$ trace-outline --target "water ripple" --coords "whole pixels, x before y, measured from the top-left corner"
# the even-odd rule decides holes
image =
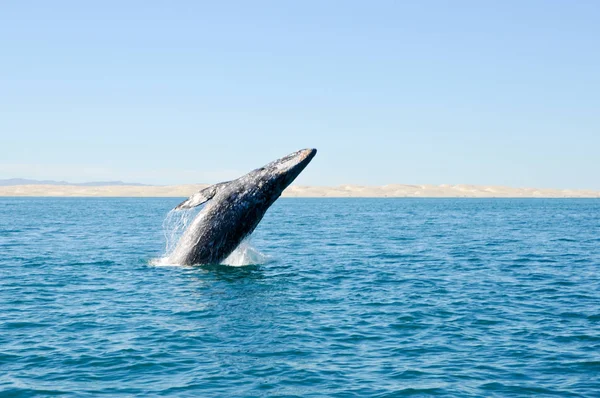
[[[419,396],[595,396],[600,389],[600,201],[594,200],[316,199],[284,199],[275,203],[253,236],[253,245],[270,259],[264,264],[247,266],[155,267],[148,263],[165,252],[162,224],[167,213],[180,199],[126,199],[0,198],[0,248],[3,253],[0,282],[0,396],[64,395],[76,397],[101,395],[146,396]]]

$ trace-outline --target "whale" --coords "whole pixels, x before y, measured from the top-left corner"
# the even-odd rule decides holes
[[[173,251],[168,257],[168,262],[172,264],[188,265],[219,264],[229,256],[256,228],[271,205],[280,197],[282,193],[308,165],[317,153],[315,148],[299,150],[256,169],[234,180],[215,184],[198,191],[174,208],[175,212],[204,205],[200,211],[182,234]]]

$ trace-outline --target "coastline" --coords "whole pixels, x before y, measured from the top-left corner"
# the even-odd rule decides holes
[[[471,198],[600,198],[600,191],[575,189],[555,189],[517,188],[501,186],[491,186],[460,184],[456,185],[414,185],[390,184],[381,186],[342,185],[329,187],[323,186],[301,186],[293,185],[284,191],[282,197],[329,197],[333,198],[358,197],[421,197],[458,198],[462,197]],[[129,185],[109,186],[38,185],[26,185],[0,186],[0,197],[158,197],[187,197],[210,184],[189,184],[187,185],[155,186],[135,186]]]

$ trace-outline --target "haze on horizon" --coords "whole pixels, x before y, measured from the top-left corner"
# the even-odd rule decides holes
[[[119,2],[7,2],[0,7],[0,179],[17,178],[79,182],[118,180],[152,184],[212,183],[234,178],[297,149],[314,146],[320,152],[296,182],[301,185],[466,184],[548,188],[600,189],[600,23],[600,2],[503,1],[341,2],[169,2],[141,1]]]

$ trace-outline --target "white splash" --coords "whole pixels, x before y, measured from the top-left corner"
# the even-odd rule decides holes
[[[163,222],[163,233],[165,240],[165,251],[162,257],[150,260],[150,264],[156,266],[179,266],[182,264],[177,264],[171,259],[177,246],[177,244],[185,231],[198,214],[198,208],[181,210],[172,210],[168,213]],[[238,267],[242,266],[263,264],[269,261],[269,257],[251,246],[248,237],[224,260],[220,264]]]
[[[169,256],[174,250],[183,233],[188,227],[191,221],[195,218],[198,209],[190,208],[192,209],[178,210],[170,210],[163,222],[163,233],[165,240],[165,256]]]
[[[244,240],[226,259],[221,262],[221,264],[226,265],[237,267],[249,265],[253,265],[264,264],[268,262],[269,256],[262,253],[252,246],[251,245],[248,240]]]
[[[150,260],[150,264],[156,266],[177,266],[180,264],[174,264],[170,259],[171,256],[176,247],[178,242],[182,235],[196,215],[198,209],[192,208],[188,209],[180,210],[171,210],[166,216],[162,224],[163,234],[165,241],[165,250],[162,257]]]

